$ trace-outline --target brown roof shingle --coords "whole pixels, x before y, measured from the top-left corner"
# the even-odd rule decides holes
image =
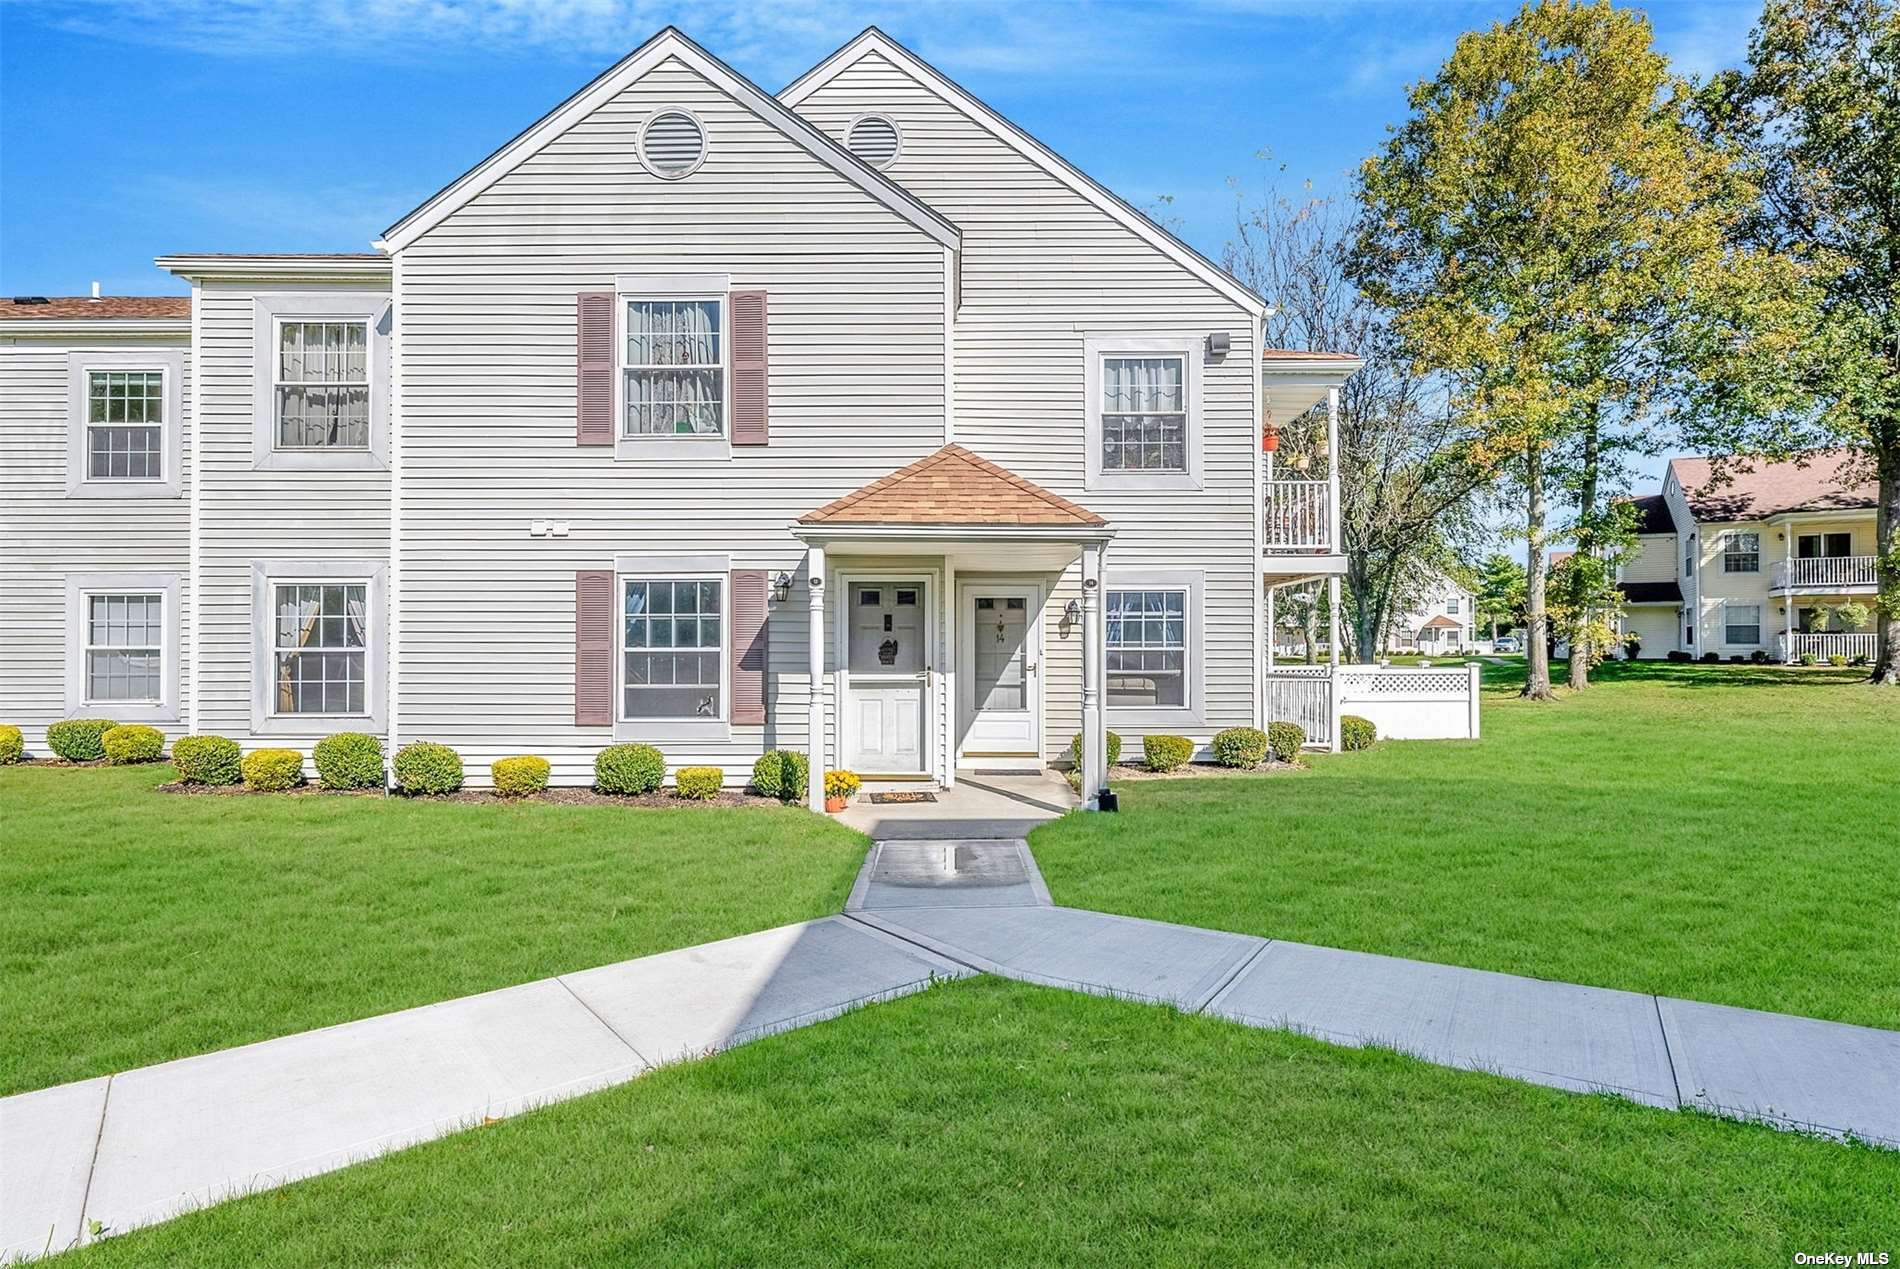
[[[1768,462],[1737,457],[1717,459],[1695,457],[1671,459],[1670,466],[1697,520],[1712,522],[1756,520],[1791,511],[1857,509],[1876,506],[1877,484],[1857,465],[1854,451],[1837,449],[1811,452],[1799,461]],[[1717,480],[1718,468],[1726,475],[1726,480]]]
[[[190,298],[186,296],[109,296],[96,300],[86,297],[16,297],[0,302],[0,321],[25,320],[141,319],[187,319],[190,315]]]
[[[1101,527],[1107,520],[957,445],[952,444],[801,517],[799,523],[811,525],[928,525]]]

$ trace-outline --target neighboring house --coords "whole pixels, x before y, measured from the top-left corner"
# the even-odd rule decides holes
[[[1434,571],[1428,580],[1409,596],[1404,607],[1394,615],[1388,630],[1389,650],[1427,654],[1464,651],[1475,647],[1475,593],[1441,571]]]
[[[1360,362],[1347,355],[1263,350],[1264,301],[877,30],[868,30],[774,98],[669,28],[402,219],[365,255],[175,255],[158,262],[191,285],[191,299],[61,300],[0,306],[0,547],[0,720],[24,725],[32,749],[59,717],[103,715],[301,749],[346,729],[455,745],[477,785],[498,756],[539,752],[562,784],[587,783],[597,751],[620,739],[656,742],[671,762],[719,765],[736,786],[767,748],[814,750],[812,796],[826,766],[951,784],[960,769],[1038,767],[1063,755],[1076,731],[1179,732],[1203,743],[1224,726],[1263,723],[1266,586],[1341,573],[1336,478],[1267,479],[1260,427],[1327,403]]]
[[[1764,655],[1789,662],[1803,655],[1873,656],[1876,636],[1842,628],[1837,609],[1850,601],[1870,605],[1876,590],[1875,484],[1855,470],[1848,450],[1815,452],[1801,461],[1769,463],[1746,459],[1676,458],[1670,462],[1661,494],[1637,499],[1639,542],[1618,575],[1625,599],[1624,627],[1641,635],[1641,657],[1660,658],[1673,651],[1722,657]]]

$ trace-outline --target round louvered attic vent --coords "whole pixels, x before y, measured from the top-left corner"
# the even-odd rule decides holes
[[[707,145],[704,129],[696,118],[685,110],[669,109],[657,112],[649,118],[642,128],[638,141],[638,152],[643,165],[653,174],[664,179],[679,179],[694,172],[704,160]]]
[[[868,164],[879,169],[887,168],[898,156],[900,148],[900,134],[896,124],[882,115],[866,115],[854,121],[848,130],[847,145],[851,152]]]

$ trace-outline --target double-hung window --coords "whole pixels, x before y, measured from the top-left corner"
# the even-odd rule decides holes
[[[1105,703],[1112,708],[1185,708],[1187,704],[1188,592],[1184,588],[1108,590],[1105,596],[1106,684]]]
[[[622,649],[621,720],[716,720],[724,719],[723,654],[726,625],[722,577],[693,577],[622,576]]]
[[[1761,641],[1761,604],[1726,603],[1724,607],[1724,643],[1731,645],[1759,645]]]
[[[1760,555],[1759,534],[1754,532],[1730,531],[1723,534],[1722,543],[1723,572],[1728,573],[1758,573],[1760,569]]]
[[[365,319],[283,317],[277,321],[274,363],[275,413],[275,447],[281,451],[369,450],[370,444],[370,393],[369,322]]]
[[[1846,558],[1852,555],[1852,533],[1834,533],[1800,534],[1797,539],[1797,558],[1803,559],[1836,558]]]
[[[281,715],[359,715],[368,714],[368,585],[363,582],[314,581],[274,581],[271,586],[273,621],[272,688],[274,712]]]
[[[1187,473],[1188,416],[1187,359],[1183,354],[1138,356],[1103,356],[1101,367],[1101,470],[1105,473],[1126,472]]]
[[[83,597],[83,647],[84,703],[158,705],[163,699],[165,597],[162,592],[118,593],[86,593]]]
[[[724,328],[724,302],[718,298],[624,298],[625,349],[623,437],[658,436],[722,436],[726,433],[727,345]]]
[[[165,374],[160,370],[120,370],[96,369],[87,371],[86,436],[85,440],[87,480],[93,481],[156,481],[164,478]]]

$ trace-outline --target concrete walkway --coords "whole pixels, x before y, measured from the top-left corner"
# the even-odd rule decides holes
[[[947,840],[883,840],[872,846],[842,915],[0,1100],[0,1262],[84,1243],[93,1221],[110,1234],[342,1166],[510,1114],[624,1082],[664,1063],[709,1053],[976,972],[1215,1014],[1247,1025],[1294,1030],[1346,1045],[1382,1045],[1434,1062],[1577,1091],[1607,1091],[1658,1107],[1685,1107],[1900,1148],[1900,1033],[1294,943],[1055,906],[1025,842],[974,835]]]
[[[1054,906],[1023,842],[910,843],[874,845],[846,915],[969,968],[1035,983],[1166,1004],[1262,1027],[1293,1030],[1345,1045],[1380,1045],[1442,1065],[1484,1071],[1573,1091],[1606,1091],[1657,1107],[1683,1107],[1900,1148],[1900,1032],[1274,940]]]

